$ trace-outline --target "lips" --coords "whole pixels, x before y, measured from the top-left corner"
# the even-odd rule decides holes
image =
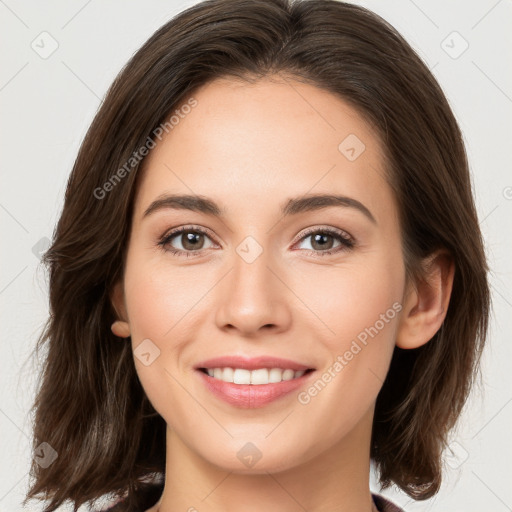
[[[315,373],[315,369],[306,364],[291,360],[272,356],[247,357],[239,356],[223,356],[202,361],[196,365],[195,369],[202,383],[213,395],[225,402],[238,408],[246,409],[263,407],[280,398],[288,396],[310,382]],[[228,368],[236,369],[234,373],[251,372],[262,369],[279,369],[284,370],[283,374],[293,371],[298,372],[295,377],[277,382],[245,384],[225,381],[210,375],[207,370],[217,369],[217,371]]]

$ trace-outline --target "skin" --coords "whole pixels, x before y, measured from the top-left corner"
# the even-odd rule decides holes
[[[283,512],[371,511],[369,450],[375,402],[387,372],[395,345],[412,349],[429,341],[444,321],[453,279],[453,263],[442,251],[432,256],[429,282],[414,286],[406,280],[396,202],[384,175],[382,143],[362,117],[344,101],[324,90],[280,76],[250,84],[227,79],[215,80],[193,94],[198,103],[148,154],[137,192],[123,280],[116,285],[111,298],[120,318],[111,328],[120,337],[130,336],[134,349],[147,338],[159,348],[161,354],[147,367],[134,357],[137,373],[150,401],[167,423],[165,490],[161,499],[150,511],[222,512],[276,510]],[[296,391],[261,408],[241,409],[219,400],[207,390],[193,367],[200,361],[222,355],[271,355],[292,359],[316,369],[316,381],[349,347],[358,334],[374,324],[396,302],[403,307],[308,404],[299,404]],[[360,201],[374,215],[375,223],[355,208],[334,206],[283,217],[279,208],[287,199],[310,193],[340,194]],[[142,217],[149,205],[164,193],[208,196],[226,210],[222,219],[199,212],[166,208]],[[182,226],[201,227],[210,233],[197,242],[194,257],[182,257],[164,251],[158,242],[170,229]],[[342,229],[356,241],[353,249],[343,249],[338,238],[326,238],[326,249],[314,243],[314,236],[302,234],[310,227]],[[350,134],[356,134],[367,148],[352,162],[337,147]],[[247,236],[253,237],[264,251],[249,264],[235,250]],[[250,441],[263,455],[251,468],[241,463],[236,453]],[[188,240],[178,234],[168,245],[184,251]],[[322,251],[339,248],[339,252],[322,257]]]

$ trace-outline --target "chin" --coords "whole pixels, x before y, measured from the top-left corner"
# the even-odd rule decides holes
[[[214,451],[210,449],[197,452],[201,457],[224,471],[231,472],[238,474],[255,474],[253,475],[272,473],[288,470],[304,462],[303,457],[298,453],[297,446],[300,446],[300,442],[292,442],[289,448],[281,443],[275,443],[268,440],[241,441],[240,439],[234,439],[223,445],[217,444]]]

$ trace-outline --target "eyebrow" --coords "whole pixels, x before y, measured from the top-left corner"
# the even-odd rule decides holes
[[[281,207],[282,216],[290,216],[305,212],[318,210],[329,207],[336,207],[353,208],[364,214],[372,223],[377,224],[377,221],[368,208],[355,199],[341,195],[321,194],[312,194],[304,196],[288,199]],[[197,195],[186,195],[164,194],[152,202],[142,215],[144,219],[153,213],[160,210],[167,209],[186,210],[193,211],[220,218],[225,216],[225,210],[219,207],[215,201],[206,197]]]

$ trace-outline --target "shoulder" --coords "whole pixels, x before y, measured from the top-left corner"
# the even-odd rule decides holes
[[[405,512],[404,510],[393,503],[383,496],[376,494],[372,493],[373,500],[379,512]]]

